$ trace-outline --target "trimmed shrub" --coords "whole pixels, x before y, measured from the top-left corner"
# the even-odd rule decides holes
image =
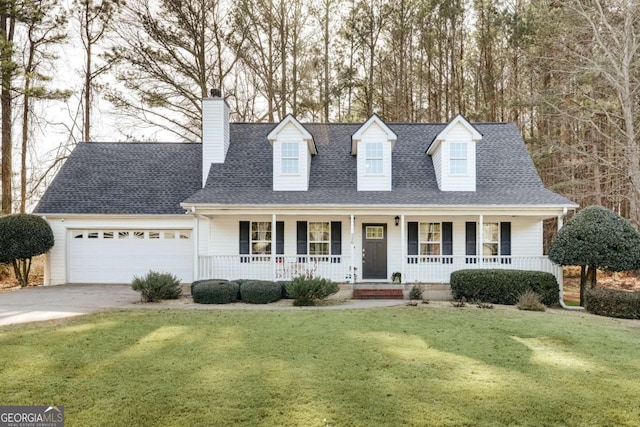
[[[486,269],[457,270],[451,274],[450,282],[453,299],[460,299],[464,297],[469,301],[480,301],[498,304],[515,305],[521,294],[528,290],[532,291],[540,295],[542,303],[546,305],[557,304],[559,297],[559,288],[555,278],[552,274],[538,271],[516,270]]]
[[[194,289],[195,286],[200,283],[205,282],[211,281],[218,282],[226,282],[229,280],[223,279],[203,279],[205,280],[200,280],[192,282],[190,286],[191,290],[191,295],[193,295]]]
[[[194,303],[207,304],[226,304],[236,301],[239,290],[239,285],[234,282],[219,280],[204,280],[194,286],[192,295]]]
[[[586,293],[586,310],[593,314],[619,318],[636,319],[640,319],[640,292],[630,292],[607,289],[588,289]]]
[[[280,283],[265,281],[249,281],[244,283],[240,287],[240,292],[242,301],[252,304],[265,304],[277,301],[282,298],[282,287]]]
[[[327,279],[321,278],[308,278],[304,276],[300,276],[287,285],[286,288],[287,294],[294,299],[294,305],[299,306],[313,306],[319,301],[339,291],[339,286],[335,283]]]
[[[545,305],[541,303],[540,295],[531,290],[527,290],[522,294],[521,294],[516,305],[517,308],[521,310],[536,311],[545,311],[546,309]]]
[[[29,214],[15,214],[0,217],[0,264],[9,263],[13,266],[14,273],[21,287],[27,286],[31,265],[32,257],[48,252],[54,245],[54,238],[53,233],[48,223],[42,218],[38,216]]]
[[[281,299],[291,299],[291,298],[287,292],[287,286],[292,282],[290,281],[279,281],[281,282],[277,282],[281,287]]]
[[[155,302],[166,299],[178,299],[182,294],[182,287],[178,278],[170,273],[161,273],[153,271],[149,271],[145,276],[141,277],[134,276],[131,285],[133,290],[141,293],[141,299],[145,302]]]

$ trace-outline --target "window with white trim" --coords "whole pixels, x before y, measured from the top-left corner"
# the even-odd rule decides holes
[[[283,174],[299,174],[299,144],[296,142],[283,142],[281,145],[281,154],[282,152],[281,161],[281,168]]]
[[[330,255],[330,222],[308,222],[308,229],[309,255]]]
[[[252,255],[270,255],[272,250],[271,245],[272,222],[251,222],[250,245]]]
[[[428,223],[420,223],[419,227],[419,254],[425,256],[437,256],[441,255],[441,223],[437,222],[430,222]]]
[[[467,143],[451,143],[449,148],[450,160],[450,174],[459,175],[463,175],[467,174]]]
[[[383,174],[383,142],[367,142],[365,148],[366,175],[379,175]]]
[[[482,254],[484,256],[498,256],[500,253],[499,249],[500,241],[500,228],[499,223],[483,223],[483,231]]]

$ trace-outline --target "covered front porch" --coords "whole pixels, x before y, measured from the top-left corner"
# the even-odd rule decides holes
[[[408,211],[398,214],[392,211],[376,213],[374,209],[346,214],[342,211],[282,211],[268,213],[259,211],[232,214],[225,212],[209,212],[194,215],[195,244],[194,278],[199,279],[217,278],[286,281],[302,275],[328,278],[339,283],[395,283],[403,284],[422,283],[447,284],[452,272],[463,269],[483,268],[534,270],[554,274],[558,280],[562,281],[562,270],[542,254],[542,220],[556,216],[562,226],[562,211],[546,212],[532,210],[509,215],[503,210],[484,211],[480,214],[464,209],[443,211],[437,209]]]

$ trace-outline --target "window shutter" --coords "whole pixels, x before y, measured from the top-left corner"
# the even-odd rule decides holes
[[[452,222],[442,222],[442,255],[453,255],[453,249],[452,244],[453,246],[452,238],[453,240],[452,231]]]
[[[307,255],[307,221],[297,221],[297,255]]]
[[[468,256],[477,256],[476,241],[477,224],[474,222],[466,222],[465,227],[465,254]],[[467,258],[466,261],[468,263],[475,263],[477,262],[475,258]]]
[[[418,222],[407,222],[408,237],[407,244],[408,244],[407,251],[407,255],[419,255],[419,250],[418,237],[419,229]]]
[[[280,255],[284,254],[284,222],[282,221],[277,221],[276,224],[276,255]]]
[[[505,256],[511,256],[511,222],[500,222],[500,255]],[[505,258],[500,261],[504,264],[511,264],[511,258]]]
[[[330,251],[331,255],[341,255],[341,249],[342,241],[341,237],[342,227],[341,221],[331,222],[331,247]]]
[[[248,255],[250,252],[250,221],[239,221],[239,255]],[[250,257],[246,256],[241,256],[240,261],[244,263],[250,262]]]

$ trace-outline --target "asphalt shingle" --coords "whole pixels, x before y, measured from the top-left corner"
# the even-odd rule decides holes
[[[312,158],[309,191],[272,191],[272,148],[266,137],[276,124],[232,123],[230,127],[231,144],[224,164],[212,164],[205,188],[201,189],[201,143],[82,143],[77,146],[45,193],[35,210],[36,213],[168,214],[183,213],[180,202],[242,205],[389,205],[426,206],[459,205],[574,205],[571,201],[544,188],[516,125],[503,123],[473,124],[484,137],[477,145],[477,190],[473,192],[443,192],[438,190],[432,159],[425,153],[435,137],[447,124],[388,124],[398,137],[393,153],[392,191],[357,192],[356,157],[351,155],[351,137],[361,124],[304,124],[305,128],[313,135],[319,153]]]

